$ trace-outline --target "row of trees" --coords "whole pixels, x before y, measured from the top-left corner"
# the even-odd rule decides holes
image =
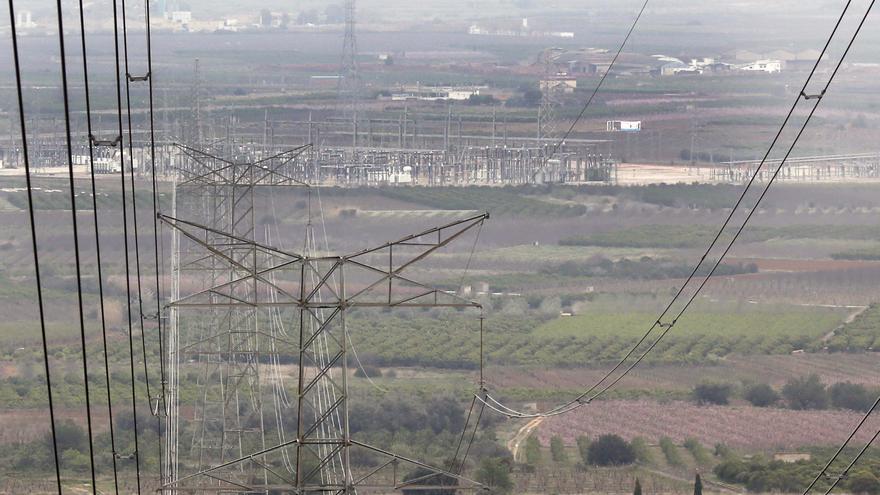
[[[839,382],[827,387],[815,373],[804,377],[792,378],[778,391],[768,384],[749,384],[742,389],[742,397],[756,407],[772,407],[782,405],[798,410],[825,409],[830,407],[858,411],[868,411],[874,402],[876,394],[863,385],[849,382]],[[697,403],[723,405],[728,404],[736,389],[731,383],[702,383],[693,388],[693,396]]]

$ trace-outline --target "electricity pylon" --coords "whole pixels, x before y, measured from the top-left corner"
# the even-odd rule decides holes
[[[483,488],[479,484],[447,470],[435,468],[352,439],[349,423],[349,353],[351,341],[346,328],[346,314],[357,308],[478,308],[478,304],[422,283],[409,276],[416,264],[480,226],[489,216],[481,213],[349,255],[317,254],[308,249],[301,254],[255,239],[254,190],[266,187],[309,187],[294,179],[308,160],[300,160],[306,146],[257,161],[226,160],[186,147],[180,147],[187,160],[175,189],[175,215],[160,215],[160,220],[174,232],[173,299],[168,305],[170,325],[169,360],[170,398],[165,441],[166,475],[163,492],[346,493],[431,488],[424,480],[402,481],[400,464],[427,469],[434,487],[455,485],[457,490]],[[192,416],[185,418],[180,396],[182,378],[197,366],[198,403]],[[296,395],[290,400],[277,366],[281,357],[296,361]],[[376,467],[360,473],[352,470],[351,451],[364,450],[381,459]],[[275,422],[267,421],[267,403],[272,403]]]

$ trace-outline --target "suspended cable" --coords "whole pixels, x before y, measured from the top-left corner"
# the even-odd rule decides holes
[[[645,0],[622,42],[619,46],[608,67],[604,72],[591,94],[581,109],[579,113],[561,139],[556,142],[545,160],[551,159],[572,133],[574,129],[592,103],[595,97],[603,85],[607,77],[612,70],[623,50],[626,46],[638,23],[646,9],[650,0]]]
[[[487,394],[487,400],[503,407],[497,408],[485,400],[487,406],[507,416],[518,417],[538,417],[562,414],[589,402],[606,392],[632,371],[657,345],[671,330],[688,309],[714,274],[756,211],[779,174],[812,118],[821,101],[837,74],[874,4],[873,0],[862,18],[861,22],[849,41],[845,50],[819,95],[811,96],[806,93],[808,87],[847,13],[852,1],[848,0],[840,15],[818,58],[767,151],[739,197],[710,244],[691,273],[655,321],[636,343],[621,359],[592,386],[572,400],[556,407],[545,413],[527,413],[514,410],[505,406]],[[665,324],[663,320],[696,276],[699,269],[707,259],[708,255],[718,242],[741,205],[776,145],[802,98],[806,101],[814,101],[813,105],[782,159],[761,192],[755,203],[707,274],[672,320]],[[623,367],[657,328],[663,328],[657,338],[628,367]],[[606,383],[620,368],[624,368],[623,372],[611,381]]]
[[[478,431],[482,416],[485,410],[485,404],[481,402],[480,410],[477,416],[473,430],[464,453],[460,464],[458,470],[457,474],[460,475],[464,467],[471,448],[474,442],[476,435]]]
[[[831,466],[839,457],[865,423],[874,412],[880,404],[880,397],[879,395],[868,411],[864,415],[842,444],[839,447],[808,486],[803,490],[803,495],[807,495],[826,474]],[[861,456],[870,444],[873,442],[877,435],[876,433],[873,438],[866,444],[865,449],[863,449],[850,465],[850,468]],[[835,487],[833,485],[828,492]]]
[[[97,494],[93,433],[91,411],[91,404],[86,341],[80,252],[73,161],[69,98],[69,88],[67,75],[66,54],[64,35],[63,14],[61,0],[56,0],[57,21],[59,37],[59,47],[64,115],[69,184],[69,193],[71,205],[72,228],[76,271],[77,296],[81,346],[83,362],[84,393],[85,399],[92,493]]]
[[[13,51],[14,67],[16,78],[16,90],[19,113],[23,160],[24,164],[28,203],[28,211],[34,262],[38,306],[40,323],[44,370],[46,378],[53,456],[56,482],[58,494],[62,495],[62,490],[54,405],[52,390],[44,306],[34,209],[33,190],[31,179],[30,165],[22,87],[22,82],[16,26],[17,22],[13,0],[9,0],[8,3]]]
[[[118,494],[119,489],[114,420],[110,379],[104,296],[102,262],[98,212],[98,208],[95,175],[93,133],[91,118],[91,112],[90,89],[88,73],[88,62],[83,0],[79,0],[79,12],[83,66],[84,88],[88,141],[90,177],[96,252],[98,288],[100,319],[101,324],[104,368],[109,424],[109,430],[112,458],[114,492]]]
[[[154,102],[152,56],[151,29],[150,1],[145,1],[145,14],[147,65],[147,76],[149,100],[149,110],[151,173],[152,192],[153,222],[155,266],[155,282],[156,316],[158,328],[158,332],[160,363],[160,395],[162,403],[162,409],[167,415],[166,396],[166,387],[167,381],[164,360],[164,344],[163,321],[161,307],[161,296],[160,269],[158,220],[159,200],[156,175],[156,158],[154,112]]]
[[[125,0],[121,0],[122,37],[125,75],[126,111],[128,130],[128,144],[130,159],[132,166],[130,172],[132,215],[134,238],[134,253],[138,311],[141,339],[143,366],[149,409],[152,415],[152,402],[153,396],[150,383],[146,345],[143,303],[139,240],[139,229],[137,207],[137,194],[135,180],[134,154],[133,143],[134,138],[131,114],[131,104],[130,83],[132,79],[129,68],[129,62],[127,36],[127,17]]]
[[[131,401],[134,437],[134,456],[136,473],[137,493],[141,493],[139,437],[137,415],[137,404],[136,381],[134,358],[133,326],[131,314],[131,285],[128,220],[126,192],[125,161],[122,139],[123,133],[122,107],[120,51],[119,46],[119,19],[117,1],[113,0],[114,52],[115,56],[117,109],[117,120],[120,143],[120,169],[124,248],[125,273],[127,302],[127,317],[130,358],[129,363],[131,379]]]

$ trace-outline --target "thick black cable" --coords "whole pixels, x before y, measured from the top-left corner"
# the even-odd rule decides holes
[[[480,425],[481,419],[486,407],[485,403],[481,401],[481,406],[475,422],[474,428],[467,445],[457,472],[460,475],[464,468],[470,450],[473,444]]]
[[[107,398],[109,425],[109,430],[112,458],[114,492],[118,494],[119,488],[116,444],[109,365],[104,296],[102,262],[97,198],[94,163],[93,128],[92,130],[90,89],[88,71],[88,62],[83,0],[79,0],[79,12],[81,39],[81,45],[83,60],[83,74],[88,142],[91,187],[96,254],[99,304],[100,318],[104,359],[104,369]]]
[[[457,460],[459,454],[465,438],[473,411],[476,404],[476,396],[474,396],[466,416],[465,422],[454,453],[449,465],[449,470],[454,470]]]
[[[143,306],[141,266],[140,262],[139,235],[135,178],[135,170],[133,165],[130,172],[132,213],[134,237],[134,252],[138,310],[141,338],[143,365],[149,409],[152,415],[152,400],[153,396],[150,383],[146,346],[145,330]],[[134,156],[133,143],[134,137],[132,124],[131,111],[130,78],[127,36],[127,20],[125,0],[121,0],[122,35],[125,76],[126,110],[128,129],[128,144],[130,159],[134,164]]]
[[[762,190],[754,205],[749,211],[720,256],[716,260],[711,269],[681,309],[670,323],[666,325],[664,330],[646,353],[642,356],[620,376],[602,390],[603,393],[619,381],[644,358],[647,353],[656,346],[675,325],[681,316],[685,313],[702,290],[706,285],[740,236],[777,178],[787,160],[798,143],[826,93],[837,74],[871,11],[876,0],[872,0],[834,69],[827,80],[814,104],[806,118],[776,169]],[[826,51],[851,2],[849,0],[835,27],[834,31],[825,47]],[[795,100],[795,107],[803,96],[805,100],[814,99],[806,94],[806,84]],[[768,153],[755,171],[754,180],[767,158]],[[824,49],[814,68],[811,77],[825,53]]]
[[[154,113],[154,98],[151,29],[150,2],[145,0],[147,67],[149,102],[150,144],[151,150],[151,170],[153,218],[155,265],[156,307],[156,314],[158,329],[160,364],[160,388],[162,409],[167,415],[166,400],[166,390],[167,381],[164,360],[164,342],[163,321],[161,307],[161,294],[160,269],[158,220],[159,200],[156,175],[156,159]]]
[[[776,145],[800,102],[837,32],[852,2],[848,0],[801,90],[761,161],[710,244],[691,273],[652,325],[618,363],[590,388],[572,400],[555,408],[547,413],[539,414],[531,414],[519,413],[505,406],[490,396],[487,398],[508,411],[498,410],[490,404],[486,405],[505,415],[520,417],[532,417],[552,415],[567,412],[601,395],[617,383],[647,356],[674,326],[712,276],[743,230],[777,177],[812,117],[822,98],[817,98],[811,111],[787,152],[751,210],[720,257],[716,261],[711,270],[682,309],[670,323],[662,323],[663,319],[678,300],[694,278],[712,250],[718,242],[741,205]],[[607,385],[601,386],[619,370],[658,327],[664,328],[659,337],[620,375]],[[858,28],[850,40],[844,53],[820,94],[824,95],[840,68],[873,5],[873,0],[865,14]],[[583,400],[592,393],[588,400]]]
[[[56,0],[57,22],[59,37],[59,47],[62,87],[69,183],[69,193],[71,205],[72,228],[76,271],[78,313],[83,364],[84,389],[86,412],[92,491],[93,495],[97,495],[96,477],[94,451],[94,441],[91,412],[91,404],[86,341],[81,266],[81,255],[80,251],[76,201],[75,181],[73,167],[73,156],[70,117],[69,92],[64,35],[63,14],[61,0]]]
[[[839,475],[835,477],[833,482],[825,492],[824,495],[829,495],[838,484],[843,479],[847,476],[851,470],[866,452],[880,434],[880,430],[877,430],[869,440]]]
[[[581,109],[579,113],[562,138],[555,143],[546,159],[549,160],[556,154],[558,150],[570,136],[576,126],[583,117],[585,113],[592,103],[597,94],[600,90],[629,40],[647,7],[650,0],[645,0],[622,42],[619,46],[608,67],[601,77],[590,96]]]
[[[38,308],[39,312],[43,357],[44,370],[46,378],[53,456],[58,494],[62,495],[62,487],[56,428],[54,404],[52,390],[44,306],[36,227],[35,222],[33,195],[28,148],[19,54],[16,26],[16,18],[13,0],[9,0],[8,5],[10,17],[10,22],[17,96],[19,111],[19,121],[22,143],[22,149],[27,191],[29,220],[31,232],[32,249],[34,261]]]
[[[828,470],[836,459],[841,455],[844,450],[880,404],[880,395],[878,397],[856,426],[851,432],[845,440],[839,447],[808,486],[803,490],[803,495],[807,495],[815,486],[822,477],[824,477]],[[869,446],[873,439],[868,444]]]
[[[124,157],[123,140],[120,141],[120,164],[121,196],[124,242],[125,277],[126,281],[128,333],[130,357],[131,391],[131,400],[135,448],[134,455],[136,472],[137,492],[140,495],[141,491],[139,441],[139,435],[137,417],[137,405],[136,380],[134,360],[133,326],[131,314],[131,292],[130,269],[129,242],[128,221],[126,191],[125,162]],[[118,14],[117,1],[113,0],[114,46],[116,77],[117,114],[118,132],[121,139],[123,135],[122,106],[120,52],[119,45]]]

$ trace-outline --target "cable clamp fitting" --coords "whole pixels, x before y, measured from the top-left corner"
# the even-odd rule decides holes
[[[141,82],[149,80],[151,77],[151,72],[147,72],[145,75],[141,76],[134,76],[129,73],[125,73],[127,77],[130,82]]]
[[[817,94],[808,95],[803,91],[801,91],[800,96],[801,96],[806,100],[816,99],[820,99],[821,100],[823,96],[824,98],[825,92],[824,88],[821,93]]]
[[[95,146],[115,147],[118,146],[122,139],[121,135],[117,135],[114,139],[110,140],[105,140],[99,139],[95,136],[93,134],[89,134],[89,138],[91,143]]]

